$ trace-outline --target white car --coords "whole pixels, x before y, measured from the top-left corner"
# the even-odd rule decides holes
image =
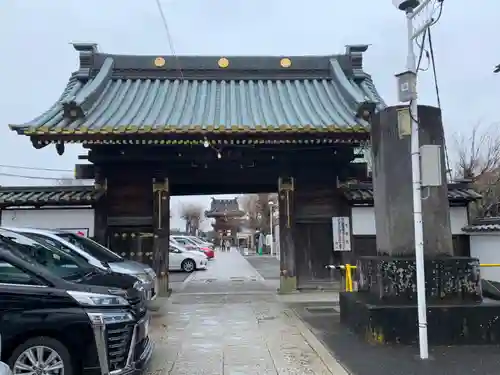
[[[8,366],[8,365],[2,362],[0,362],[0,375],[12,375],[12,372]]]
[[[208,263],[207,259],[205,255],[195,251],[190,251],[183,248],[171,242],[169,250],[169,270],[180,270],[186,272],[192,272],[198,269],[206,269]]]
[[[199,247],[207,247],[212,249],[213,248],[213,244],[209,243],[198,238],[198,237],[186,235],[171,235],[171,239],[172,238],[179,243],[185,245],[187,244]]]
[[[12,375],[12,371],[11,370],[8,366],[8,365],[3,362],[0,361],[0,375]],[[0,355],[1,353],[1,334],[0,336]]]

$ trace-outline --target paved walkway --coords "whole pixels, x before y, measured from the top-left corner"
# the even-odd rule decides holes
[[[151,327],[151,335],[156,344],[155,354],[150,369],[150,374],[189,375],[273,375],[277,374],[316,375],[342,375],[347,374],[292,311],[278,300],[275,289],[269,287],[256,270],[236,251],[226,253],[218,252],[215,260],[211,261],[208,270],[195,273],[187,280],[183,289],[171,297],[162,309],[163,314],[154,318]]]

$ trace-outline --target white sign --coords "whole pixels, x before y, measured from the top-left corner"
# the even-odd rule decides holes
[[[350,221],[349,217],[332,217],[333,241],[333,247],[334,251],[351,251],[351,242]]]

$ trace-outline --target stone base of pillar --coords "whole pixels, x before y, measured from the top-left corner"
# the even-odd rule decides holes
[[[288,294],[297,292],[297,280],[295,276],[292,277],[288,276],[282,276],[284,275],[280,276],[280,282],[279,293],[282,294]]]
[[[369,341],[379,343],[414,344],[418,342],[418,325],[416,283],[416,267],[414,258],[382,256],[375,257],[359,257],[355,279],[358,284],[358,292],[340,294],[341,322]],[[500,302],[489,300],[483,301],[478,259],[463,257],[437,257],[425,260],[427,312],[429,345],[467,345],[500,344],[500,321],[497,317],[500,313]]]
[[[168,275],[164,275],[166,276],[158,276],[158,289],[157,293],[158,297],[169,297],[171,293],[171,289],[169,288]]]
[[[340,294],[341,323],[345,325],[368,342],[379,344],[394,344],[411,345],[418,344],[418,316],[416,304],[409,305],[390,305],[383,303],[373,303],[367,300],[367,295],[359,292],[344,292]],[[446,345],[496,345],[500,344],[500,302],[488,300],[475,305],[464,303],[465,304],[437,305],[427,305],[428,335],[429,346]]]

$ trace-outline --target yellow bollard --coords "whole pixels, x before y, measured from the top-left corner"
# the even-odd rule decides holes
[[[352,292],[352,279],[351,270],[351,266],[350,264],[346,264],[346,291],[348,292]]]

